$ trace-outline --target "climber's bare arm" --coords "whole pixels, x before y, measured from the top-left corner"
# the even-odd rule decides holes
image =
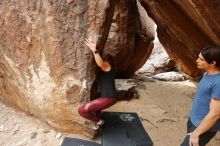
[[[91,42],[87,39],[85,42],[85,44],[92,52],[94,56],[96,63],[103,71],[107,72],[111,70],[111,65],[106,61],[104,61],[96,49],[96,44]]]

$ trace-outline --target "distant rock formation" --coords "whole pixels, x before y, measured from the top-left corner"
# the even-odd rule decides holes
[[[154,20],[157,25],[157,29],[158,37],[160,41],[163,45],[170,57],[175,60],[182,71],[191,76],[197,76],[200,72],[197,68],[195,62],[201,49],[208,46],[216,44],[220,45],[220,1],[216,0],[211,1],[205,0],[195,0],[173,1],[149,0],[140,0],[142,4],[148,13],[150,17]]]

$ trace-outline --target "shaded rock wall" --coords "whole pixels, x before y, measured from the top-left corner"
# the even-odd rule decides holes
[[[133,7],[136,3],[136,1],[128,1],[120,0],[116,7],[116,11],[114,15],[113,20],[112,26],[110,30],[109,35],[111,39],[107,41],[105,51],[112,50],[109,48],[115,48],[116,51],[113,51],[116,53],[115,66],[119,77],[127,77],[132,74],[144,65],[144,64],[149,57],[153,48],[154,32],[155,23],[149,18],[146,12],[139,2],[137,2],[137,7]]]
[[[139,0],[149,14],[150,17],[154,20],[157,25],[157,29],[158,37],[161,42],[171,58],[173,58],[177,63],[182,71],[192,76],[197,76],[200,72],[197,68],[195,62],[201,49],[210,45],[216,44],[220,45],[220,8],[220,1],[216,0],[211,1],[207,0],[183,0],[185,1],[171,0],[162,1],[160,0]]]
[[[85,120],[78,115],[77,109],[80,104],[90,100],[90,93],[91,87],[95,78],[96,66],[92,55],[87,48],[84,47],[83,42],[86,38],[98,43],[98,48],[104,53],[111,53],[115,58],[115,65],[118,71],[121,76],[130,75],[144,64],[152,49],[152,41],[154,38],[154,33],[148,28],[153,28],[153,23],[145,16],[151,23],[142,23],[141,18],[145,12],[139,3],[134,0],[129,1],[105,0],[83,0],[85,1],[75,0],[60,1],[54,0],[30,0],[14,1],[2,0],[0,4],[0,96],[0,100],[10,105],[18,108],[45,121],[57,129],[62,131],[79,133],[85,130],[82,125]]]

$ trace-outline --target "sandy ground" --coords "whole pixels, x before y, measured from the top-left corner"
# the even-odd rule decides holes
[[[161,82],[163,81],[149,82],[145,81],[138,85],[137,88],[140,95],[140,99],[134,99],[130,101],[120,101],[115,105],[108,109],[108,111],[129,112],[136,112],[141,118],[144,126],[154,143],[154,146],[178,146],[181,142],[186,133],[186,126],[187,116],[191,106],[196,87],[196,84],[190,81],[176,82]],[[62,133],[60,137],[60,133],[55,131],[48,126],[37,119],[26,115],[23,113],[14,110],[0,103],[0,146],[59,146],[62,140],[66,136],[70,136],[78,138],[87,139],[86,137],[81,135],[71,134],[73,135]],[[212,141],[207,146],[220,146],[220,133],[218,133]]]

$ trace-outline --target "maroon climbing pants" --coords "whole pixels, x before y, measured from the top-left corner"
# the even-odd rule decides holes
[[[101,110],[105,109],[111,106],[117,102],[117,99],[115,98],[107,98],[101,97],[99,98],[98,98],[92,101],[82,105],[79,107],[78,111],[81,116],[87,119],[91,120],[95,122],[97,122],[102,119],[101,118],[99,115],[101,112]]]

